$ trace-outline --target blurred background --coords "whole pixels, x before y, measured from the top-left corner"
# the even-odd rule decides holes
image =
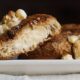
[[[60,23],[64,24],[65,23],[80,23],[80,0],[0,0],[0,19],[2,19],[2,16],[6,14],[9,10],[14,10],[14,11],[18,9],[19,8],[25,9],[24,10],[28,13],[26,14],[31,15],[37,13],[45,13],[50,14],[56,17]]]

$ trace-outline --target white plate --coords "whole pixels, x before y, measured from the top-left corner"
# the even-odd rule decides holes
[[[0,61],[0,73],[16,74],[31,74],[29,75],[36,74],[56,74],[65,73],[69,73],[80,72],[80,61],[78,60],[2,60],[4,61]]]

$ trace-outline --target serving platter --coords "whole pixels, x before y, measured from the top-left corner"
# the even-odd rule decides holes
[[[66,73],[64,74],[69,73],[75,73],[80,72],[80,60],[1,60],[0,63],[0,73],[15,74],[15,75],[18,74],[16,75],[24,74],[33,75],[38,74],[36,75],[41,74],[61,74]]]

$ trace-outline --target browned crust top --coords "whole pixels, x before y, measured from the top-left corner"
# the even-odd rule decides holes
[[[20,32],[22,28],[26,25],[29,25],[33,30],[33,26],[37,25],[41,25],[49,23],[47,22],[53,19],[55,19],[55,18],[49,15],[45,14],[36,14],[31,16],[30,16],[26,19],[21,22],[20,24],[15,27],[15,26],[11,28],[11,29],[7,31],[2,35],[0,36],[0,40],[5,41],[10,40],[8,39],[13,39],[15,37],[16,33]]]

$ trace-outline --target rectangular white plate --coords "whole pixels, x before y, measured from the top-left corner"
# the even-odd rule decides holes
[[[2,60],[4,61],[0,61],[0,73],[16,74],[31,74],[29,75],[36,74],[56,74],[65,73],[69,73],[80,72],[80,60]]]

